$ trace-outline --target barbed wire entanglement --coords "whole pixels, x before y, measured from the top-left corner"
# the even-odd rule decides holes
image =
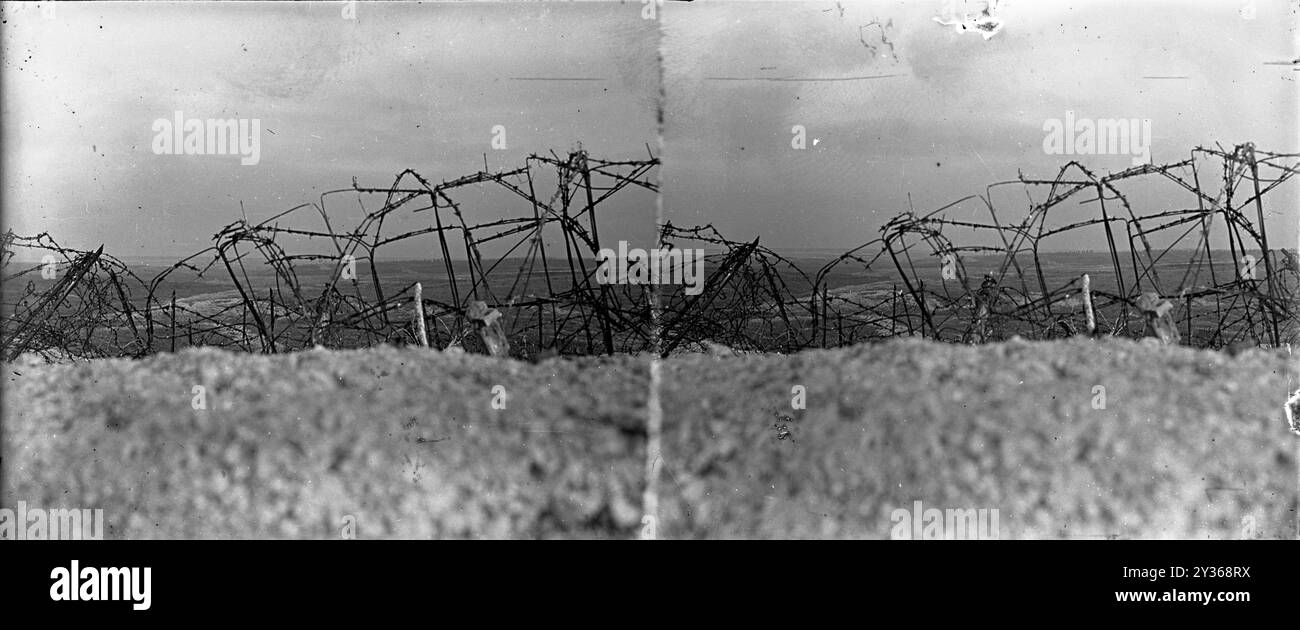
[[[664,225],[663,241],[682,247],[702,246],[711,251],[707,289],[694,299],[677,290],[666,307],[664,337],[668,349],[710,341],[743,350],[788,352],[813,347],[830,347],[908,335],[969,344],[1012,338],[1047,339],[1087,333],[1085,302],[1090,302],[1097,322],[1093,334],[1139,337],[1149,334],[1141,298],[1148,293],[1167,303],[1187,345],[1216,348],[1246,343],[1276,347],[1296,340],[1297,263],[1294,251],[1270,248],[1264,221],[1266,196],[1297,174],[1300,155],[1262,152],[1247,143],[1230,149],[1197,147],[1186,160],[1166,165],[1143,165],[1100,177],[1075,161],[1064,165],[1054,179],[1025,178],[989,185],[984,195],[970,196],[924,214],[907,211],[884,224],[877,237],[821,266],[815,273],[805,273],[797,263],[753,241],[729,241],[710,226],[686,228]],[[1121,188],[1164,181],[1169,189],[1156,210],[1142,213]],[[1006,223],[1008,205],[1028,209],[1020,220]],[[1068,252],[1090,242],[1105,242],[1105,251]],[[1084,274],[1091,275],[1091,301],[1083,297]],[[1285,220],[1296,221],[1294,204],[1282,208]],[[996,192],[1015,190],[1008,203]]]
[[[27,237],[5,233],[0,251],[5,287],[4,316],[0,323],[5,359],[27,351],[55,357],[139,356],[186,346],[207,345],[269,353],[318,346],[338,348],[415,343],[412,302],[416,280],[384,281],[380,252],[400,242],[426,238],[442,278],[424,278],[423,304],[432,343],[440,347],[476,343],[465,317],[472,303],[482,302],[503,312],[515,354],[629,352],[644,350],[649,342],[645,292],[595,283],[593,253],[600,249],[596,208],[629,186],[659,192],[651,173],[659,164],[658,157],[614,162],[592,158],[581,147],[563,155],[530,155],[519,169],[475,173],[435,185],[413,170],[402,171],[389,188],[352,187],[323,193],[319,202],[299,205],[253,225],[244,219],[227,225],[213,237],[213,245],[145,278],[113,256],[61,247],[48,233]],[[467,187],[493,185],[523,200],[521,214],[472,225],[452,195]],[[187,274],[187,282],[227,282],[217,299],[180,299],[162,290],[176,274]],[[384,222],[400,215],[429,216],[423,227],[395,234],[383,233]],[[344,201],[361,205],[361,219],[351,230],[336,230]],[[502,256],[485,260],[479,247],[501,241],[509,247]],[[547,253],[547,235],[558,232],[563,251]],[[535,192],[544,176],[556,186],[548,199]],[[303,213],[318,220],[315,227],[298,227]],[[304,245],[290,252],[281,242],[287,239]],[[564,268],[553,268],[562,255]]]
[[[268,353],[318,346],[339,348],[417,343],[413,288],[420,282],[430,345],[440,348],[478,344],[466,316],[472,306],[498,310],[512,356],[652,352],[651,286],[597,283],[598,206],[630,187],[659,193],[652,176],[660,160],[598,161],[579,148],[564,155],[532,155],[516,170],[482,171],[434,185],[414,170],[402,171],[388,189],[351,185],[257,223],[236,221],[216,233],[211,246],[149,275],[109,254],[61,247],[48,233],[30,237],[6,233],[0,245],[4,298],[0,335],[6,360],[28,351],[51,358],[137,356],[199,344]],[[885,223],[877,237],[845,253],[813,259],[779,254],[755,240],[730,241],[711,226],[660,226],[664,247],[701,248],[707,253],[704,289],[694,294],[679,286],[658,286],[661,350],[664,354],[722,344],[740,350],[786,352],[907,336],[970,343],[1022,338],[1047,339],[1086,333],[1084,274],[1090,275],[1095,334],[1137,337],[1150,334],[1147,301],[1168,302],[1161,314],[1180,326],[1182,343],[1206,348],[1248,343],[1272,347],[1296,341],[1295,296],[1300,277],[1294,252],[1270,248],[1264,213],[1295,210],[1265,203],[1267,197],[1300,171],[1299,155],[1268,153],[1246,144],[1229,149],[1199,147],[1180,163],[1140,166],[1100,176],[1071,161],[1052,179],[1018,178],[923,214],[908,210]],[[474,223],[453,195],[493,185],[521,204],[517,214]],[[401,242],[418,242],[434,265],[414,275],[385,264],[380,252]],[[176,296],[177,276],[189,283],[221,289],[204,300]],[[1133,203],[1131,185],[1167,187],[1153,203]],[[333,227],[355,202],[362,210],[356,227],[341,231]],[[423,220],[416,228],[388,235],[383,225]],[[490,245],[505,253],[484,258],[479,247]],[[554,183],[549,197],[537,190]]]

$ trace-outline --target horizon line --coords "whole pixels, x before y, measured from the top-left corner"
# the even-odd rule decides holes
[[[812,253],[841,254],[853,251],[855,247],[842,248],[838,247],[778,247],[768,249],[778,254],[789,253]],[[146,255],[113,255],[124,262],[137,261],[155,262],[161,260],[176,262],[193,254],[180,255],[168,254]],[[1110,249],[1060,249],[1040,252],[1044,254],[1085,253],[1109,254]],[[398,257],[394,258],[381,258],[379,262],[397,262],[444,261],[441,257]],[[501,257],[484,255],[483,259],[500,260],[525,260],[529,256],[519,255]],[[1001,252],[991,251],[987,252],[963,252],[964,256],[982,256],[1005,255]],[[1203,249],[1199,248],[1171,248],[1165,253],[1197,252]],[[40,260],[21,259],[16,257],[11,260],[12,263],[24,263],[39,264]],[[1281,247],[1272,249],[1297,252],[1297,247]],[[324,261],[300,261],[306,264],[332,264]],[[1229,248],[1211,248],[1212,252],[1230,252]],[[451,257],[452,261],[464,261],[469,259],[463,257]],[[705,247],[705,251],[726,251],[721,248],[711,248]],[[1127,253],[1135,251],[1130,249],[1120,249],[1116,253]],[[564,260],[563,257],[551,256],[549,260]],[[356,257],[359,262],[370,260],[364,257]],[[1256,250],[1247,248],[1246,253]]]

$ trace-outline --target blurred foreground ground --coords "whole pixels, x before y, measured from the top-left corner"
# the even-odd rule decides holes
[[[910,340],[793,355],[684,355],[662,362],[660,400],[665,423],[658,537],[890,537],[895,509],[997,509],[1000,538],[1295,538],[1300,438],[1288,432],[1281,405],[1297,386],[1287,351],[1252,351],[1236,356],[1126,341],[1071,341],[962,346]],[[378,348],[259,356],[202,349],[139,360],[105,360],[57,365],[22,362],[4,365],[2,506],[104,508],[106,538],[337,538],[351,520],[359,537],[636,537],[640,529],[651,369],[648,357],[553,359],[538,365],[410,349]],[[806,390],[806,409],[791,408],[797,385]],[[204,387],[205,409],[195,409],[195,386]]]

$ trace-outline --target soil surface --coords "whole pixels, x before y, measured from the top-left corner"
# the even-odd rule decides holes
[[[1294,538],[1297,531],[1297,436],[1288,430],[1282,404],[1297,386],[1292,359],[1285,350],[1227,354],[1119,340],[1012,342],[975,347],[908,340],[787,355],[691,354],[661,361],[657,385],[664,426],[656,535],[661,538],[971,536],[950,518],[933,528],[932,514],[989,516],[986,534],[1004,538]],[[104,360],[49,365],[28,359],[4,365],[2,506],[104,508],[106,538],[637,537],[641,532],[652,369],[648,356],[558,358],[535,364],[406,347],[264,356],[199,349],[135,360]]]

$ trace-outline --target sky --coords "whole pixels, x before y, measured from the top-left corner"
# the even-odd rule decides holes
[[[1263,151],[1298,152],[1296,71],[1274,62],[1297,58],[1296,14],[1285,0],[1257,0],[1253,20],[1239,13],[1245,1],[1002,0],[997,11],[1005,26],[990,39],[933,22],[953,0],[736,2],[667,3],[648,21],[641,2],[361,3],[347,20],[341,3],[61,3],[51,17],[29,6],[6,5],[0,45],[0,155],[0,219],[19,234],[47,232],[68,246],[105,249],[121,257],[185,255],[207,247],[213,234],[242,215],[255,222],[349,184],[388,186],[399,171],[411,167],[436,183],[481,169],[516,168],[530,152],[565,151],[579,141],[597,158],[642,159],[648,146],[661,153],[664,218],[678,225],[712,224],[733,240],[760,238],[768,248],[848,249],[875,238],[884,221],[910,208],[926,212],[1019,174],[1049,179],[1070,158],[1102,173],[1131,166],[1131,156],[1059,156],[1043,152],[1044,122],[1072,111],[1080,118],[1151,119],[1151,155],[1156,163],[1183,159],[1194,146],[1254,141]],[[179,111],[187,118],[258,118],[262,126],[260,163],[244,167],[236,156],[155,155],[153,122]],[[656,215],[654,194],[634,189],[611,200],[602,216],[601,239],[651,243]],[[1271,242],[1296,246],[1297,186],[1291,183],[1266,197]],[[457,196],[475,221],[532,212],[507,195],[471,188]],[[1184,207],[1194,201],[1171,186],[1126,190],[1141,213]],[[999,189],[1002,218],[1022,217],[1027,205],[1023,190]],[[1054,240],[1047,249],[1101,248],[1100,230],[1071,241]],[[385,252],[398,257],[429,257],[428,241]],[[1071,208],[1052,215],[1059,224],[1093,213],[1096,206]],[[966,203],[949,212],[948,218],[979,218],[982,206]],[[387,227],[412,229],[432,222],[425,212]],[[807,129],[806,150],[791,149],[793,125]],[[507,150],[492,149],[492,127],[506,128]],[[353,200],[329,208],[356,220]],[[520,80],[559,77],[590,81]]]
[[[1194,146],[1252,141],[1262,150],[1293,153],[1298,151],[1296,72],[1289,66],[1263,64],[1297,58],[1296,15],[1285,1],[1256,3],[1254,19],[1243,19],[1238,2],[1005,0],[997,8],[1004,27],[990,39],[936,23],[943,2],[710,2],[665,7],[663,32],[665,78],[664,205],[666,218],[679,225],[713,223],[728,239],[749,241],[758,235],[769,248],[849,248],[872,240],[885,220],[910,208],[926,212],[1018,175],[1049,179],[1071,158],[1100,174],[1132,166],[1131,157],[1046,155],[1043,149],[1045,120],[1073,111],[1081,118],[1151,119],[1151,154],[1156,163],[1186,159]],[[1297,187],[1292,183],[1266,196],[1271,246],[1296,247]],[[1139,213],[1194,206],[1194,198],[1167,185],[1128,191]],[[1005,220],[1023,217],[1028,205],[1022,188],[1004,190],[997,207]],[[1088,230],[1083,239],[1052,239],[1047,249],[1102,248],[1101,230]],[[987,218],[983,205],[965,204],[946,215],[951,219]],[[1097,210],[1095,205],[1062,212],[1057,225]],[[806,128],[806,150],[792,149],[793,125]],[[840,79],[848,77],[882,77],[869,79],[804,81],[787,79]],[[1146,76],[1182,76],[1186,79],[1150,79]]]
[[[22,235],[46,231],[66,246],[104,248],[120,257],[184,255],[203,249],[220,228],[240,218],[240,201],[253,222],[352,184],[387,188],[401,170],[411,167],[435,183],[482,170],[485,157],[491,169],[519,168],[530,153],[564,152],[580,141],[593,157],[615,160],[647,158],[647,143],[656,151],[659,83],[657,25],[640,17],[640,3],[417,4],[357,4],[353,20],[343,18],[344,3],[250,3],[172,4],[148,3],[59,4],[50,19],[34,7],[6,6],[1,49],[4,59],[0,82],[4,162],[1,175],[5,226]],[[242,166],[238,156],[156,155],[152,149],[155,119],[171,119],[178,110],[187,118],[257,118],[262,126],[260,162]],[[646,240],[654,238],[654,193],[632,191],[609,200],[611,238],[626,229]],[[472,186],[453,198],[464,204],[473,221],[532,209]],[[428,241],[384,253],[405,257],[430,256]],[[506,150],[494,150],[492,129],[504,126]],[[432,212],[414,215],[402,228],[431,224]],[[339,213],[358,212],[355,197],[339,201]],[[594,78],[590,81],[535,81],[539,78]]]

